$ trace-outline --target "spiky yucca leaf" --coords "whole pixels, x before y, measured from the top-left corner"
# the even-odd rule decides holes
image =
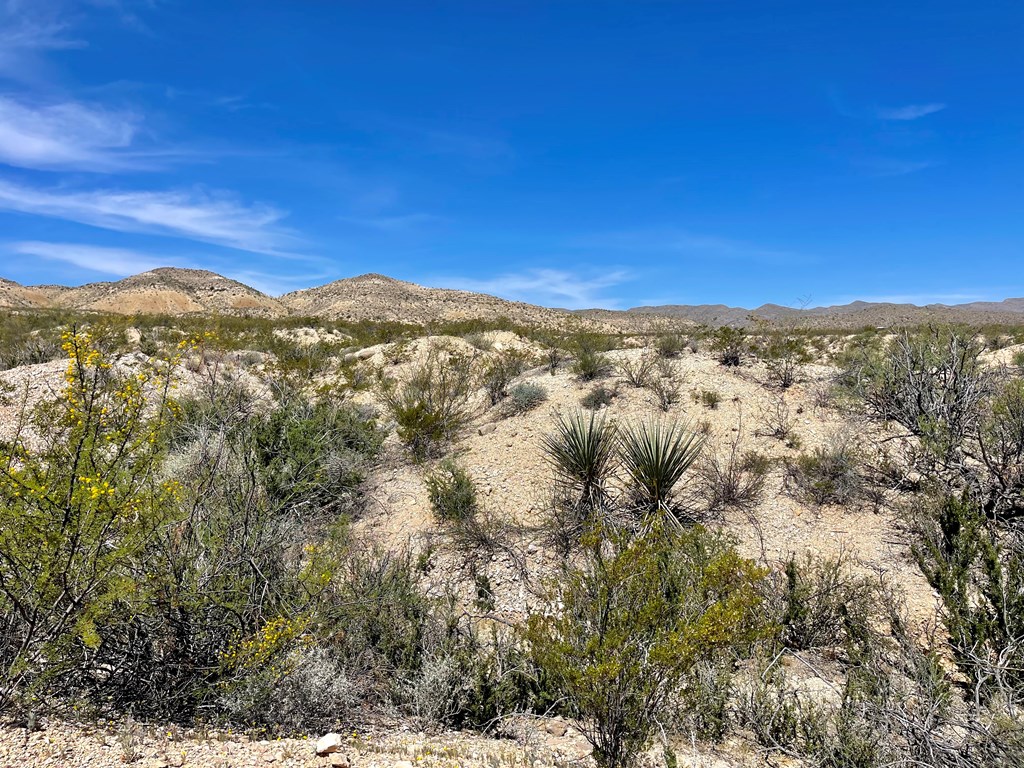
[[[560,478],[579,493],[579,502],[589,507],[597,506],[603,501],[605,493],[605,482],[610,472],[615,452],[615,426],[606,422],[604,415],[598,416],[594,411],[587,414],[577,409],[569,413],[558,416],[555,433],[543,436],[543,447],[547,458]]]
[[[687,470],[700,455],[705,438],[674,422],[667,424],[660,421],[650,421],[631,426],[622,432],[622,457],[624,466],[632,481],[633,489],[641,504],[652,509],[667,508],[668,499],[672,491]]]

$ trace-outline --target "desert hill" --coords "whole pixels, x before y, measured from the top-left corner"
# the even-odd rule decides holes
[[[0,284],[0,304],[15,307],[40,307],[78,309],[126,314],[180,314],[203,313],[240,314],[274,317],[285,316],[287,312],[279,301],[239,282],[205,270],[170,268],[159,268],[114,282],[98,282],[76,287],[46,286],[24,287],[9,281]]]
[[[567,311],[507,300],[484,294],[458,290],[430,288],[376,274],[367,274],[288,294],[281,297],[281,302],[295,314],[321,316],[333,319],[357,320],[385,320],[418,323],[472,319],[487,320],[508,319],[521,324],[542,325],[564,325],[568,323],[580,323],[579,319]]]
[[[999,302],[974,302],[956,305],[862,302],[800,310],[769,303],[750,309],[719,304],[640,306],[623,311],[594,309],[571,311],[508,300],[482,293],[427,287],[377,274],[367,274],[293,292],[274,298],[242,283],[206,270],[159,268],[113,282],[99,282],[76,287],[50,285],[26,286],[0,278],[0,306],[17,309],[60,308],[135,314],[181,314],[214,313],[279,317],[291,314],[352,321],[390,321],[423,324],[433,321],[484,320],[506,319],[518,324],[637,332],[647,332],[677,325],[748,326],[759,320],[795,322],[805,327],[849,329],[919,324],[929,322],[983,324],[1024,324],[1024,298],[1012,298]]]
[[[799,309],[772,304],[765,304],[753,309],[748,309],[723,305],[668,305],[635,307],[627,310],[628,314],[678,319],[711,326],[749,326],[760,320],[771,322],[794,321],[813,327],[844,328],[857,328],[867,326],[882,326],[913,325],[931,322],[976,324],[1014,324],[1024,322],[1024,298],[1011,298],[1000,302],[975,302],[951,305],[935,303],[922,306],[908,303],[874,302],[855,301],[847,304]]]

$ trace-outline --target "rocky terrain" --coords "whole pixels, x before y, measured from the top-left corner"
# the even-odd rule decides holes
[[[873,302],[855,301],[849,304],[799,309],[766,303],[754,309],[748,309],[723,305],[669,305],[637,307],[627,310],[628,314],[660,318],[672,318],[715,327],[725,325],[748,327],[759,321],[797,323],[805,327],[853,329],[865,327],[890,327],[931,323],[962,323],[972,325],[1001,324],[1018,324],[1024,321],[1024,299],[1014,298],[998,302],[974,302],[955,305],[931,304],[922,306],[906,303]],[[600,316],[588,311],[588,316]]]
[[[77,287],[47,286],[24,287],[10,281],[0,282],[0,305],[12,307],[59,308],[123,314],[238,314],[280,318],[288,313],[279,301],[243,284],[209,271],[173,268],[159,268],[114,282],[92,283]]]
[[[423,324],[434,321],[487,320],[507,319],[517,324],[551,326],[584,325],[584,321],[576,318],[566,311],[506,300],[483,294],[447,289],[430,288],[376,274],[367,274],[284,295],[280,300],[293,314],[354,321],[365,320],[381,320]]]
[[[861,302],[800,310],[768,303],[752,310],[722,305],[670,305],[637,307],[623,311],[593,309],[570,311],[517,302],[479,293],[426,287],[377,274],[362,275],[274,297],[209,271],[172,268],[160,268],[114,282],[93,283],[77,287],[53,286],[25,286],[0,278],[0,308],[58,308],[129,314],[165,314],[176,315],[210,313],[275,317],[290,315],[349,321],[388,321],[417,324],[471,320],[490,322],[502,320],[525,326],[640,332],[697,324],[711,326],[752,326],[756,321],[783,322],[817,329],[851,329],[913,325],[934,322],[971,324],[1024,324],[1024,298],[1007,299],[1001,302],[975,302],[957,305],[932,304],[924,305]]]

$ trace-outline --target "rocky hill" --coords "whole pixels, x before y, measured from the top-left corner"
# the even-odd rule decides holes
[[[385,320],[412,323],[426,323],[432,321],[453,321],[470,319],[491,320],[506,318],[517,323],[534,325],[563,326],[568,323],[585,324],[577,317],[567,311],[511,301],[484,294],[457,290],[430,288],[376,274],[367,274],[288,294],[281,297],[281,301],[293,314],[323,316],[331,319],[358,320]]]
[[[866,326],[881,327],[922,324],[930,322],[978,324],[1024,324],[1024,298],[1012,298],[999,302],[976,302],[956,305],[932,304],[921,306],[908,303],[896,303],[855,301],[848,304],[799,309],[772,304],[765,304],[753,309],[726,306],[721,304],[707,305],[666,305],[637,307],[627,310],[627,314],[651,317],[672,318],[715,327],[724,325],[749,326],[760,320],[771,322],[790,321],[817,328],[858,328]]]
[[[24,286],[12,281],[0,278],[0,306],[16,308],[39,308],[53,306],[54,295],[57,291],[51,286]]]
[[[291,314],[352,321],[391,321],[420,324],[436,321],[483,320],[505,319],[523,325],[646,333],[694,324],[749,326],[759,320],[795,322],[805,327],[847,329],[912,325],[930,322],[973,324],[1024,324],[1024,297],[997,302],[974,302],[961,305],[853,302],[848,304],[800,310],[773,304],[748,309],[720,304],[642,306],[623,311],[594,309],[573,311],[539,306],[466,291],[426,287],[376,274],[367,274],[289,293],[277,299],[236,281],[206,270],[159,268],[114,282],[103,282],[74,287],[49,285],[25,286],[0,278],[0,306],[19,309],[60,308],[135,314],[171,314],[214,313],[279,317]]]
[[[0,287],[0,304],[16,307],[42,307],[76,309],[124,314],[181,314],[204,313],[239,314],[277,317],[286,315],[287,311],[279,301],[241,283],[206,270],[159,268],[114,282],[98,282],[76,287],[44,286],[24,287],[6,280]]]

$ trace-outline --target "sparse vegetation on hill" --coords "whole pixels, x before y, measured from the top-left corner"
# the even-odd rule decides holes
[[[17,311],[0,322],[0,465],[0,711],[25,725],[48,717],[103,718],[281,734],[345,728],[387,715],[417,729],[466,728],[512,736],[538,723],[583,734],[600,765],[661,764],[717,755],[730,767],[748,760],[828,767],[1015,765],[1024,756],[1020,515],[1024,483],[1024,396],[1010,335],[994,346],[973,330],[937,328],[887,334],[799,335],[799,346],[773,348],[773,330],[716,331],[700,353],[660,328],[627,337],[463,321],[447,326],[280,318],[119,316]],[[595,385],[615,394],[579,408]],[[584,382],[580,359],[605,379]]]

